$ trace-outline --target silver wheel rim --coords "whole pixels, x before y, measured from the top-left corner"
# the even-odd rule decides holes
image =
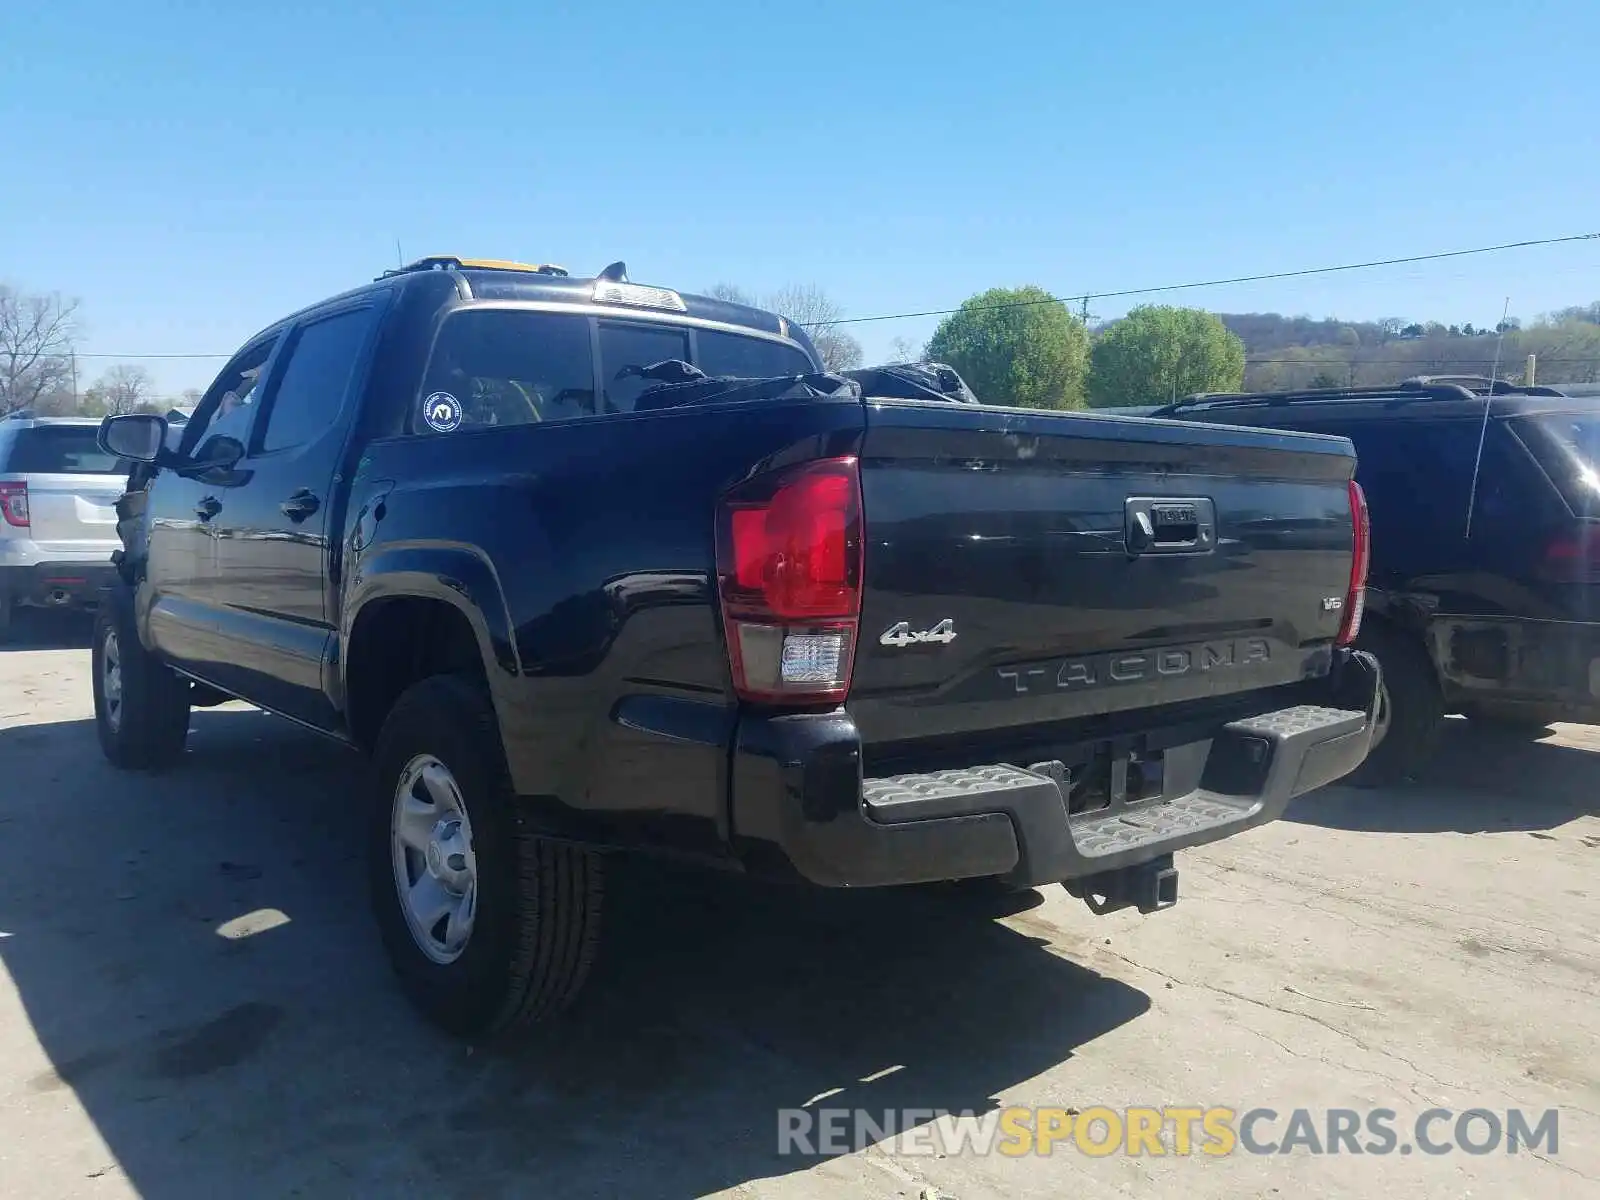
[[[1386,684],[1380,681],[1371,747],[1373,751],[1380,745],[1389,733],[1391,721],[1390,695]]]
[[[436,757],[425,754],[414,757],[402,772],[394,794],[391,812],[391,857],[398,900],[415,943],[430,960],[444,965],[453,962],[462,955],[469,941],[476,915],[477,879],[471,827],[458,783],[448,768]]]
[[[108,630],[103,638],[102,645],[100,681],[106,722],[112,731],[119,731],[123,708],[123,694],[119,639],[115,630]]]

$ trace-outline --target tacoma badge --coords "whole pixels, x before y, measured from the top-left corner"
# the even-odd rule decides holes
[[[906,621],[896,623],[883,633],[879,640],[882,645],[900,648],[918,644],[931,643],[950,644],[956,637],[952,618],[945,618],[930,630],[912,631]]]

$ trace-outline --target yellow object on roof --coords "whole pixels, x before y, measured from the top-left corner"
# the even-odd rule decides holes
[[[433,256],[442,259],[454,259],[462,268],[525,271],[540,273],[558,272],[562,274],[567,274],[566,269],[555,264],[532,264],[509,260],[478,258],[468,258],[456,256]]]

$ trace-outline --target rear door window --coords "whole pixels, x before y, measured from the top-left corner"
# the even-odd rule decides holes
[[[7,461],[2,465],[7,472],[19,474],[126,474],[128,464],[100,450],[96,442],[98,426],[43,425],[17,430]]]
[[[472,309],[452,313],[444,323],[434,348],[414,425],[420,433],[428,431],[420,406],[441,394],[458,404],[460,428],[477,428],[567,419],[597,415],[590,321],[582,316],[510,310]]]
[[[1548,475],[1574,513],[1585,516],[1600,515],[1600,414],[1543,414],[1516,419],[1512,424],[1514,431]]]

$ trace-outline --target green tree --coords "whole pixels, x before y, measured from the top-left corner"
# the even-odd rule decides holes
[[[972,297],[937,327],[924,352],[928,360],[953,365],[984,403],[1048,409],[1083,408],[1088,355],[1088,335],[1082,323],[1038,286],[1014,288],[994,288]]]
[[[1140,306],[1112,325],[1096,342],[1090,359],[1089,400],[1094,407],[1162,403],[1194,393],[1237,390],[1242,386],[1245,364],[1244,343],[1226,328],[1216,315],[1199,310],[1167,306]]]

